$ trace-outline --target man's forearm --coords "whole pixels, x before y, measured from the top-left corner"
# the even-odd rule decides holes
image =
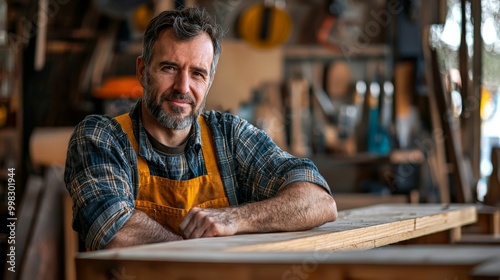
[[[303,230],[318,226],[328,222],[334,221],[337,217],[337,211],[334,199],[325,190],[318,186],[310,183],[302,182],[298,182],[290,185],[278,193],[276,197],[266,200],[241,206],[233,209],[238,217],[238,233],[262,232],[289,231]]]
[[[145,213],[136,209],[130,218],[118,232],[112,240],[107,244],[106,249],[112,248],[133,246],[137,245],[154,243],[181,240],[182,238],[166,229],[152,219]]]
[[[337,216],[336,204],[333,198],[322,188],[314,184],[302,182],[290,184],[282,190],[275,197],[265,200],[236,207],[213,209],[192,208],[179,226],[185,238],[194,238],[233,235],[239,233],[290,231],[305,230],[335,220]]]

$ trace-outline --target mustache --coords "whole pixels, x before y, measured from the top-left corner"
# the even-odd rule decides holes
[[[162,95],[161,98],[161,102],[169,101],[180,100],[185,101],[192,105],[196,104],[195,103],[194,97],[191,96],[187,94],[183,94],[178,91],[174,91],[174,92]]]

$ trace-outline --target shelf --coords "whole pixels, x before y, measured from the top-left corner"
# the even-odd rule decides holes
[[[0,129],[0,137],[16,137],[17,131],[17,129],[13,127],[3,127],[1,128]]]
[[[399,194],[381,195],[377,195],[365,193],[342,193],[334,192],[333,196],[335,200],[339,211],[355,208],[365,207],[374,205],[378,204],[397,203],[409,203],[411,198],[407,195]]]
[[[424,160],[424,156],[422,152],[417,149],[412,150],[396,150],[392,151],[387,155],[379,155],[371,153],[359,153],[352,155],[316,155],[311,157],[311,160],[315,161],[343,164],[421,164]]]
[[[319,61],[323,61],[346,60],[346,59],[353,60],[383,59],[386,59],[390,54],[390,48],[385,45],[377,45],[375,46],[370,46],[362,48],[362,52],[350,54],[348,58],[345,55],[336,53],[325,48],[320,46],[292,46],[284,48],[284,58],[286,62],[296,62]]]

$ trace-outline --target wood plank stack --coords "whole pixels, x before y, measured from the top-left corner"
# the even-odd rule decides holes
[[[15,272],[5,271],[4,278],[8,280],[21,280],[44,279],[51,280],[64,279],[64,257],[63,250],[64,246],[63,235],[63,195],[66,192],[62,175],[64,171],[63,166],[53,166],[46,169],[44,178],[38,177],[33,177],[29,179],[17,221],[16,236],[16,267]]]

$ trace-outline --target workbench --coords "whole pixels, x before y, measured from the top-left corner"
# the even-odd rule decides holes
[[[452,242],[460,227],[477,221],[476,206],[461,204],[442,205],[434,204],[386,204],[339,212],[337,221],[306,231],[294,232],[238,235],[227,237],[206,238],[154,244],[126,248],[80,253],[76,259],[78,280],[119,279],[338,279],[491,279],[479,277],[492,274],[499,278],[500,268],[494,269],[500,261],[500,248],[495,246],[473,247],[443,245],[437,246],[386,246],[446,231]]]

